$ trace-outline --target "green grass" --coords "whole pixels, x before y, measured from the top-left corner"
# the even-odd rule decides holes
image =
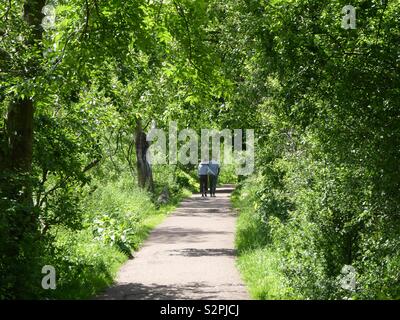
[[[169,213],[173,211],[181,200],[192,193],[185,188],[171,197],[169,204],[163,205],[158,208],[150,201],[152,196],[121,179],[116,182],[111,182],[98,188],[83,206],[85,212],[85,227],[81,230],[73,230],[63,227],[53,228],[51,232],[54,241],[50,249],[41,259],[39,265],[49,264],[55,266],[57,278],[57,290],[39,290],[39,296],[43,299],[90,299],[112,284],[119,269],[129,258],[126,251],[122,249],[113,239],[120,237],[123,230],[130,229],[134,231],[127,234],[126,241],[128,248],[128,253],[139,249],[153,228],[163,221]],[[97,228],[105,229],[99,235]],[[97,221],[95,225],[92,221]]]
[[[87,229],[77,232],[63,229],[58,229],[55,246],[56,248],[56,254],[52,256],[53,260],[49,263],[55,266],[57,278],[57,288],[53,291],[47,291],[48,296],[43,298],[62,299],[84,299],[92,297],[97,293],[111,284],[120,266],[127,260],[127,256],[113,246],[108,246],[98,241],[94,241],[92,236]]]
[[[276,258],[274,253],[267,248],[259,249],[250,250],[241,254],[238,258],[237,263],[240,273],[248,288],[252,298],[261,300],[288,299],[288,289],[284,284],[285,280],[278,267],[279,262]]]
[[[285,279],[279,268],[279,261],[276,254],[268,246],[269,242],[268,231],[267,227],[260,219],[255,212],[252,199],[253,193],[251,189],[246,192],[242,189],[237,189],[232,196],[233,205],[239,213],[236,227],[235,246],[238,252],[237,265],[243,279],[253,299],[267,300],[278,299],[290,299],[290,289],[285,284]]]

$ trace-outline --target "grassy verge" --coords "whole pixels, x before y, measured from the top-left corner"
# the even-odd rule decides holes
[[[238,252],[237,265],[243,279],[253,299],[269,300],[274,299],[290,299],[289,288],[285,286],[285,280],[283,275],[279,269],[279,261],[275,252],[269,248],[269,243],[267,226],[261,221],[254,208],[253,201],[254,190],[245,190],[238,188],[231,197],[234,208],[239,212],[236,229],[235,246]]]
[[[63,227],[52,228],[50,235],[53,239],[52,244],[43,256],[41,265],[51,265],[55,267],[57,278],[57,290],[42,290],[39,298],[46,299],[87,299],[91,298],[112,284],[119,269],[129,258],[131,252],[138,250],[153,228],[163,221],[168,214],[174,210],[181,200],[192,193],[185,188],[172,194],[168,205],[155,206],[149,194],[133,186],[131,182],[122,179],[101,186],[94,192],[82,206],[84,213],[82,230],[74,230]]]

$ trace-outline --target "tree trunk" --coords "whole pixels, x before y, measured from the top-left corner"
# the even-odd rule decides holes
[[[10,104],[6,121],[7,125],[8,147],[7,156],[8,160],[5,167],[8,172],[8,183],[5,187],[7,198],[11,199],[17,202],[23,211],[18,214],[30,215],[29,221],[33,219],[32,212],[32,198],[31,177],[33,137],[33,116],[34,110],[32,101],[27,99],[22,99]]]
[[[2,282],[2,275],[7,278],[6,283],[9,287],[8,293],[10,297],[23,298],[26,291],[27,280],[29,268],[33,268],[29,261],[36,255],[34,243],[38,230],[37,226],[38,222],[34,212],[32,197],[32,179],[31,175],[32,163],[34,104],[31,97],[22,97],[14,96],[9,106],[5,123],[6,130],[2,132],[1,143],[3,148],[0,155],[0,167],[1,171],[0,180],[0,195],[1,199],[0,203],[2,226],[0,234],[3,244],[0,248],[0,254],[3,264],[0,263],[0,282]],[[41,45],[42,31],[41,22],[43,17],[42,10],[46,0],[27,0],[23,8],[23,17],[26,23],[31,26],[33,31],[31,35],[26,41],[27,50],[36,51],[37,47]],[[25,65],[25,79],[31,79],[37,75],[40,56],[35,56]]]
[[[9,151],[8,155],[9,159],[8,168],[20,172],[18,173],[30,172],[32,163],[33,132],[33,118],[34,110],[32,101],[29,99],[20,99],[15,102],[10,104],[7,116],[7,131],[8,135]]]
[[[8,176],[14,181],[6,187],[8,196],[15,200],[24,207],[31,207],[32,202],[31,185],[31,181],[30,177],[32,164],[33,134],[34,104],[30,97],[20,98],[16,97],[9,106],[6,121],[7,149],[3,157],[0,167],[9,172]],[[30,0],[25,2],[23,15],[25,22],[33,28],[33,34],[27,41],[28,49],[38,45],[38,40],[41,40],[43,31],[41,25],[43,17],[42,9],[45,4],[45,0]],[[37,58],[33,58],[33,61],[29,61],[29,70],[35,70],[32,66],[39,65]],[[28,71],[26,77],[31,78],[36,76],[36,71]]]
[[[151,167],[147,159],[147,151],[149,147],[149,143],[146,139],[146,134],[143,130],[142,123],[140,119],[136,120],[135,135],[136,157],[138,180],[138,185],[142,188],[146,189],[152,192],[154,191],[154,186],[152,172]]]

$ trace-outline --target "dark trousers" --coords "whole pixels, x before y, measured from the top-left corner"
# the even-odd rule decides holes
[[[214,175],[210,174],[209,177],[210,193],[211,194],[215,195],[216,190],[217,180],[218,176],[216,175]]]
[[[206,175],[201,175],[199,176],[200,180],[200,192],[203,194],[201,195],[206,194],[207,194],[207,184],[208,176]]]

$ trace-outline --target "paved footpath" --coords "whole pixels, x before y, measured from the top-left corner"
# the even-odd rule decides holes
[[[250,299],[246,289],[235,266],[234,234],[236,217],[231,208],[229,197],[233,190],[233,186],[225,186],[217,189],[217,197],[204,200],[197,194],[183,201],[180,206],[157,227],[153,230],[141,249],[120,270],[115,284],[98,297],[98,299],[201,299]]]

